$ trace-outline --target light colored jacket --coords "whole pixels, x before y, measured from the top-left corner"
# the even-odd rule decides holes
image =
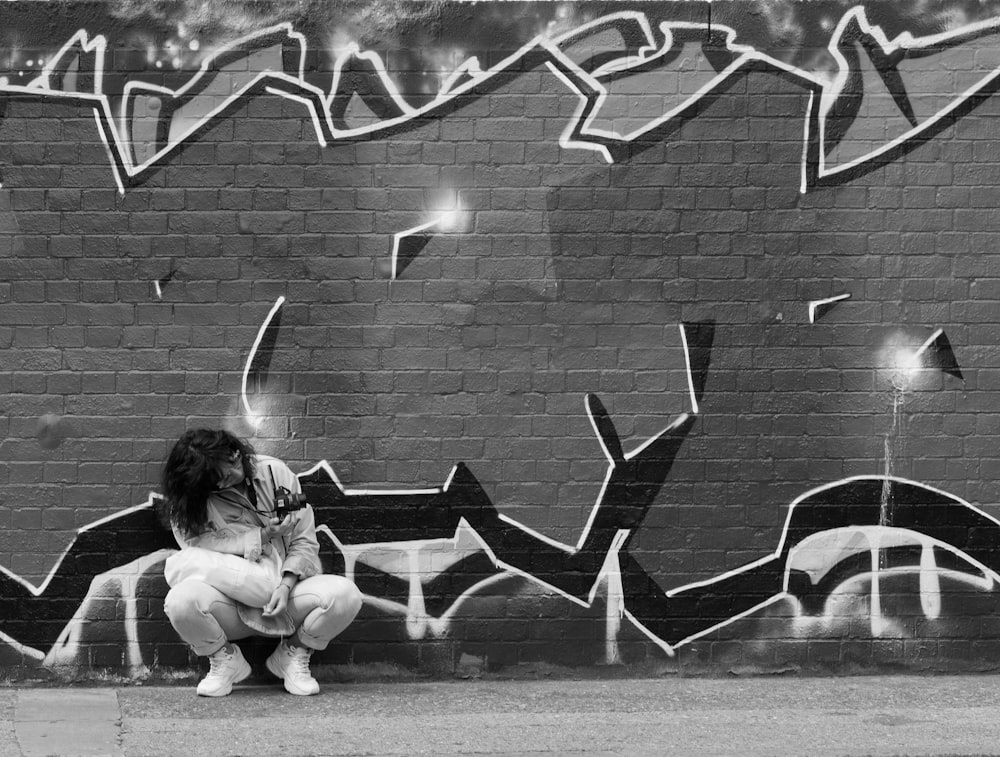
[[[257,497],[256,509],[249,497],[236,487],[213,493],[207,500],[208,522],[207,529],[199,535],[185,538],[175,526],[173,530],[179,546],[197,546],[219,552],[240,555],[253,562],[258,562],[268,548],[277,550],[281,558],[281,572],[293,573],[301,579],[320,573],[319,546],[316,534],[314,513],[310,505],[297,512],[293,530],[285,536],[272,539],[268,546],[262,543],[262,528],[273,515],[275,509],[274,486],[283,486],[293,493],[302,493],[298,477],[280,459],[258,454],[254,459],[255,474],[252,481]]]
[[[197,547],[245,558],[247,573],[251,564],[281,566],[275,572],[275,589],[283,573],[291,573],[302,579],[322,573],[313,509],[308,505],[294,514],[294,526],[288,534],[262,542],[262,530],[275,511],[274,486],[284,487],[292,493],[302,493],[297,476],[281,461],[271,456],[257,455],[254,459],[255,473],[251,482],[256,496],[256,507],[242,485],[218,491],[210,495],[206,504],[208,519],[207,528],[200,534],[186,538],[174,525],[173,532],[180,547]],[[290,635],[295,629],[287,613],[271,617],[263,616],[260,608],[237,602],[238,615],[250,627],[266,635]]]

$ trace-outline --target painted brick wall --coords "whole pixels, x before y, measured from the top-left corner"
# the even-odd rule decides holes
[[[175,545],[151,513],[162,459],[181,431],[196,426],[225,426],[298,471],[321,528],[324,569],[354,578],[367,600],[358,621],[318,659],[325,664],[415,669],[440,674],[531,665],[622,665],[645,671],[930,669],[977,670],[995,667],[1000,543],[997,501],[1000,283],[996,77],[1000,11],[985,3],[960,23],[947,4],[919,19],[882,2],[836,11],[820,3],[579,3],[377,5],[369,16],[338,7],[229,17],[211,3],[200,28],[186,6],[132,17],[110,5],[11,4],[0,54],[0,338],[3,436],[0,442],[0,656],[10,677],[112,670],[138,678],[195,663],[163,617],[162,562]]]

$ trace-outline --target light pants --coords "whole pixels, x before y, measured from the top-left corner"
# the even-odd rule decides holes
[[[246,625],[239,616],[235,601],[212,586],[200,580],[190,578],[180,582],[169,591],[165,599],[164,609],[174,628],[184,641],[191,646],[197,655],[206,656],[213,654],[230,641],[262,634]],[[302,643],[312,649],[321,650],[335,637],[348,627],[360,610],[362,603],[362,595],[353,582],[340,576],[330,575],[318,575],[299,581],[290,591],[287,610],[292,619]]]

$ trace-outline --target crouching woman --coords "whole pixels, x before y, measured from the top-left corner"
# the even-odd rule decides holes
[[[307,504],[278,518],[276,499],[294,502],[301,489],[296,475],[279,459],[256,454],[246,441],[224,430],[199,429],[186,431],[174,445],[163,468],[161,514],[171,527],[181,549],[167,560],[164,573],[170,587],[164,609],[175,630],[196,654],[210,658],[209,672],[196,688],[201,696],[225,696],[252,672],[236,641],[253,635],[281,638],[266,664],[269,671],[282,680],[289,694],[316,695],[320,689],[309,668],[311,652],[322,649],[350,625],[362,606],[362,595],[352,582],[340,576],[322,575],[313,509]]]

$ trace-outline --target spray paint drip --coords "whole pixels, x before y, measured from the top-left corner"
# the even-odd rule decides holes
[[[895,462],[903,453],[903,445],[905,441],[902,412],[905,395],[921,366],[921,354],[927,343],[914,353],[902,347],[891,348],[889,379],[892,386],[892,416],[890,426],[884,438],[884,477],[881,494],[879,525],[884,527],[892,525],[892,490],[891,479],[895,471]]]
[[[828,627],[850,614],[855,615],[864,605],[858,601],[864,594],[867,581],[868,609],[872,636],[878,638],[890,633],[894,624],[885,612],[883,599],[898,602],[899,590],[882,593],[885,580],[898,587],[900,578],[917,574],[919,583],[920,608],[924,618],[936,621],[942,614],[942,577],[952,582],[960,582],[971,590],[992,591],[994,584],[990,570],[951,545],[931,536],[907,529],[872,525],[842,527],[821,532],[810,536],[795,546],[789,553],[788,568],[806,573],[814,587],[831,574],[851,556],[869,553],[871,557],[870,571],[863,570],[845,580],[830,592],[820,618]],[[896,564],[888,570],[881,564],[881,556],[893,550],[911,550],[919,546],[919,563]],[[960,569],[940,567],[936,556],[939,552],[959,558]],[[800,612],[797,620],[807,627],[814,618]]]
[[[894,472],[896,459],[903,454],[903,448],[905,440],[902,410],[905,398],[905,384],[894,382],[892,397],[892,420],[884,439],[884,475],[881,491],[879,518],[879,527],[891,528],[893,523],[893,488],[892,479]],[[887,568],[888,554],[875,543],[873,550],[874,581],[876,586],[878,572]],[[877,596],[877,591],[873,596],[873,602]]]
[[[902,454],[905,437],[903,431],[902,412],[905,396],[905,390],[897,385],[892,392],[892,418],[890,426],[884,438],[884,478],[881,493],[879,526],[892,526],[892,490],[891,479],[895,471],[895,459]]]

